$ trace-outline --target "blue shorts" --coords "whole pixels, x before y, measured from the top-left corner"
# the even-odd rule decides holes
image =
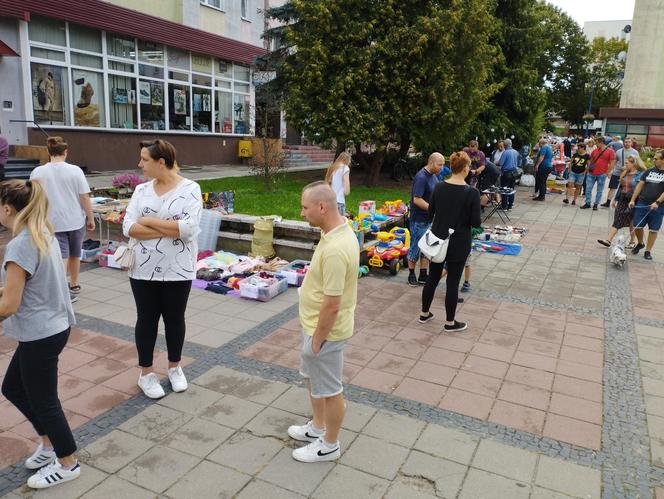
[[[585,176],[585,173],[575,173],[571,171],[569,173],[568,179],[568,183],[572,183],[576,185],[583,185]]]
[[[657,210],[651,210],[649,205],[636,205],[633,210],[633,222],[635,228],[644,228],[647,223],[650,232],[658,232],[661,228],[664,217],[664,206],[659,207]]]
[[[410,246],[407,257],[409,261],[413,262],[417,262],[420,256],[420,252],[418,244],[419,241],[429,228],[431,224],[430,222],[415,222],[411,220],[409,225],[410,235]]]

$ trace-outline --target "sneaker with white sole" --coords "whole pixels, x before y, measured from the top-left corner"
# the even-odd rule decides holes
[[[325,431],[316,430],[313,426],[312,420],[301,426],[295,425],[288,427],[288,435],[292,438],[299,441],[309,442],[313,442],[317,440],[325,434]]]
[[[139,376],[138,385],[146,396],[152,399],[158,399],[164,397],[165,393],[162,386],[161,386],[158,378],[155,373],[150,373],[144,376],[142,375]]]
[[[305,446],[294,450],[293,449],[292,456],[297,461],[308,463],[330,461],[334,461],[340,457],[340,447],[338,441],[335,447],[331,449],[323,442],[323,438],[321,437]]]
[[[73,480],[79,477],[81,472],[80,464],[77,462],[75,466],[71,469],[65,468],[56,460],[51,464],[38,470],[35,474],[28,478],[27,485],[32,488],[39,489],[48,488],[58,484]]]
[[[188,389],[188,383],[181,367],[182,366],[176,366],[178,367],[168,369],[168,377],[174,392],[182,392]]]
[[[50,464],[55,461],[56,457],[54,450],[44,450],[43,446],[44,445],[40,443],[36,450],[30,457],[26,459],[25,463],[25,467],[29,469],[38,469]]]

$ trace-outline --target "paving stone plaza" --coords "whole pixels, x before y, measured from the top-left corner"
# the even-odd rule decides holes
[[[89,266],[82,272],[82,294],[75,306],[78,324],[60,361],[60,396],[78,442],[83,469],[81,478],[38,493],[27,488],[22,460],[35,448],[35,432],[10,403],[0,396],[0,497],[115,498],[119,497],[360,498],[573,498],[664,497],[664,246],[655,246],[652,263],[636,255],[621,270],[607,263],[606,252],[595,240],[607,236],[610,210],[591,211],[561,204],[561,195],[549,195],[545,203],[530,203],[530,191],[520,189],[511,223],[528,228],[519,257],[481,254],[473,261],[472,287],[457,316],[469,322],[469,330],[454,335],[441,333],[444,286],[440,288],[432,309],[437,319],[422,326],[417,320],[422,290],[407,286],[405,271],[392,279],[385,272],[360,279],[355,335],[346,350],[345,389],[348,407],[341,434],[342,456],[337,462],[305,464],[292,460],[291,451],[298,445],[285,434],[289,425],[305,423],[310,416],[309,402],[298,371],[300,338],[295,288],[265,304],[193,289],[187,312],[187,335],[183,365],[191,387],[182,394],[171,393],[156,402],[139,393],[133,332],[135,309],[127,277],[122,271]],[[0,370],[3,374],[16,344],[0,335]],[[162,377],[167,366],[162,335],[155,364]]]

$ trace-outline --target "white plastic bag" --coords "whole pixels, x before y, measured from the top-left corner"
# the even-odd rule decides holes
[[[528,174],[523,174],[520,179],[520,185],[528,187],[533,187],[535,184],[535,179],[534,175]]]

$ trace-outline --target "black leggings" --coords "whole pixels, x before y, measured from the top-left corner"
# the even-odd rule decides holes
[[[455,316],[458,299],[460,279],[464,269],[465,261],[459,262],[447,262],[447,270],[445,304],[446,314],[446,320],[450,322],[455,320]],[[428,277],[422,292],[422,312],[428,312],[434,297],[435,291],[441,278],[444,267],[444,263],[438,263],[430,262]]]
[[[38,435],[49,437],[58,458],[70,456],[76,451],[75,441],[58,397],[58,358],[69,338],[70,328],[60,333],[40,340],[19,343],[7,369],[2,385],[2,393],[31,423]]]
[[[185,312],[191,287],[192,281],[154,281],[129,279],[137,308],[137,320],[135,328],[135,337],[140,366],[146,368],[152,366],[155,343],[157,338],[159,318],[163,317],[165,328],[165,335],[169,361],[175,363],[180,361],[185,335]]]

